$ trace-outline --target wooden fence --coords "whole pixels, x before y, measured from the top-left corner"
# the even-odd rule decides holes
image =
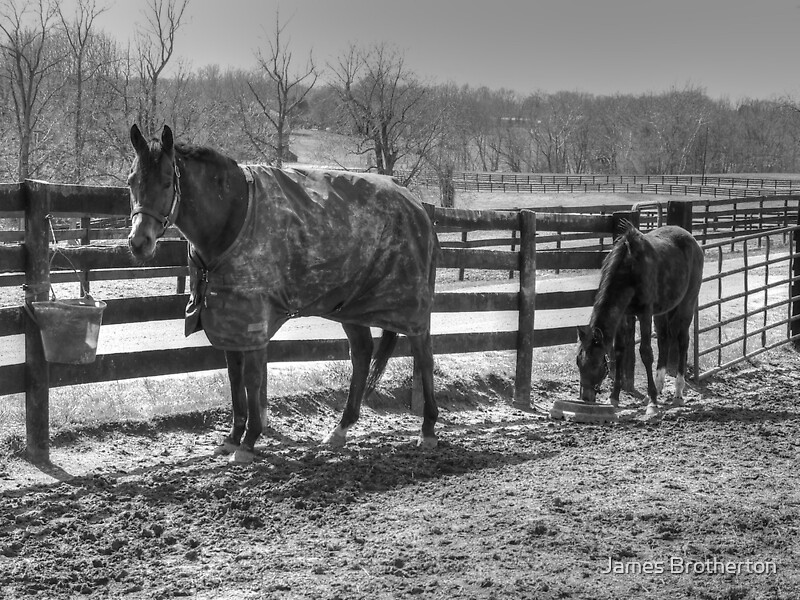
[[[562,251],[537,249],[537,237],[543,232],[593,232],[611,237],[620,216],[450,210],[436,208],[433,214],[438,231],[496,231],[519,232],[516,251],[473,248],[442,248],[439,268],[507,270],[521,274],[516,292],[438,293],[434,312],[518,311],[518,330],[434,335],[434,351],[439,354],[516,349],[517,357],[515,403],[529,405],[533,348],[574,342],[575,323],[554,329],[535,330],[534,310],[591,306],[594,290],[535,295],[536,269],[599,269],[605,252],[581,249]],[[23,244],[0,244],[0,285],[23,285],[26,302],[48,300],[51,283],[74,278],[74,269],[89,282],[98,279],[122,279],[161,276],[186,276],[186,242],[176,239],[161,240],[157,261],[147,268],[134,263],[125,245],[102,243],[86,245],[87,239],[107,237],[91,228],[92,219],[127,216],[129,207],[127,188],[68,186],[27,180],[19,184],[0,186],[0,217],[25,217]],[[46,460],[49,455],[49,389],[53,387],[224,368],[224,354],[208,346],[99,354],[95,362],[88,365],[49,364],[45,361],[39,331],[20,305],[0,309],[0,337],[25,335],[25,362],[0,366],[0,395],[25,393],[28,455],[35,460]],[[187,295],[178,293],[161,296],[107,299],[103,325],[134,325],[182,318]],[[269,361],[345,360],[348,356],[347,339],[275,341],[270,347]],[[79,218],[83,229],[58,233],[56,240],[79,238],[85,245],[51,245],[55,218]],[[411,351],[402,339],[397,354],[408,356]]]
[[[747,230],[720,206],[720,219],[708,221],[695,211],[692,219],[691,201],[670,202],[666,209],[606,214],[536,213],[529,211],[472,211],[429,207],[440,237],[474,235],[471,244],[443,243],[439,269],[487,269],[519,273],[519,283],[514,292],[437,292],[434,308],[436,313],[518,311],[517,330],[441,334],[433,337],[435,354],[504,350],[517,351],[515,403],[527,406],[530,402],[533,348],[574,343],[576,321],[552,328],[537,328],[536,311],[592,307],[595,289],[536,293],[536,271],[599,269],[620,219],[657,221],[658,217],[696,230],[698,223],[710,230],[703,235],[716,235],[723,227],[740,232]],[[107,233],[93,227],[94,220],[128,215],[129,205],[127,188],[66,186],[30,181],[0,187],[0,217],[25,217],[24,243],[0,244],[0,285],[23,285],[26,302],[48,299],[51,283],[74,279],[74,268],[89,282],[96,280],[187,276],[187,245],[180,239],[161,240],[157,261],[146,267],[134,263],[126,246],[106,241]],[[48,364],[45,360],[38,330],[19,305],[0,309],[0,341],[9,336],[25,336],[24,362],[0,366],[0,395],[25,393],[28,455],[35,460],[45,460],[49,454],[49,388],[60,386],[219,369],[224,368],[224,354],[208,346],[160,349],[102,354],[90,365]],[[108,299],[103,325],[134,325],[181,319],[187,298],[182,290],[170,295]],[[347,339],[279,340],[270,345],[269,361],[347,360]],[[77,239],[84,245],[52,244],[52,222],[61,216],[80,219],[81,229],[56,234],[56,240]],[[797,218],[796,204],[785,204],[777,219]],[[633,352],[626,360],[626,381],[632,381]],[[402,338],[397,354],[410,356],[410,348]],[[600,241],[588,245],[581,240],[587,236]],[[775,215],[764,213],[764,219],[772,219]],[[765,212],[775,207],[764,205]]]

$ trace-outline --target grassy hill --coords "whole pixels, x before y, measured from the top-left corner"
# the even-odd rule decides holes
[[[323,130],[315,130],[301,129],[293,132],[291,137],[290,148],[298,158],[298,164],[354,169],[365,168],[367,159],[357,153],[357,141],[351,137]]]

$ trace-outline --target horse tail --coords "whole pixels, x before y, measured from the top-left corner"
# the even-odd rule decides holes
[[[392,355],[397,343],[398,337],[398,333],[392,331],[384,330],[381,337],[377,350],[372,360],[368,377],[364,398],[368,398],[371,393],[373,392],[385,370],[389,359]]]
[[[617,226],[617,233],[621,235],[627,234],[631,230],[636,229],[636,227],[631,221],[626,218],[619,219]]]

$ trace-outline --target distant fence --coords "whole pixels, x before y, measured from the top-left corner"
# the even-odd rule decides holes
[[[800,190],[800,180],[738,177],[663,175],[573,175],[518,173],[474,172],[455,172],[452,178],[454,189],[462,191],[545,194],[550,193],[612,193],[696,196],[715,198],[733,198],[791,194]],[[439,186],[439,180],[436,176],[428,173],[416,174],[414,181],[420,185]],[[411,172],[399,170],[395,173],[401,177],[407,177]]]

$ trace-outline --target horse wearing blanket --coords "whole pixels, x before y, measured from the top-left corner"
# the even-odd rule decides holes
[[[438,242],[430,219],[420,202],[390,177],[346,172],[245,166],[209,148],[174,144],[171,130],[165,125],[160,139],[146,140],[136,125],[131,126],[131,140],[136,153],[129,178],[132,226],[128,241],[131,253],[142,261],[155,255],[157,240],[173,224],[190,242],[191,297],[186,310],[186,335],[203,329],[212,345],[225,351],[232,396],[233,425],[215,453],[231,455],[231,462],[248,463],[254,459],[254,446],[262,431],[260,396],[268,343],[281,326],[293,317],[319,316],[340,322],[349,340],[353,371],[347,403],[340,421],[324,442],[335,446],[344,445],[348,429],[358,420],[362,400],[373,391],[394,349],[398,334],[406,335],[422,374],[424,413],[419,445],[436,446],[435,423],[439,412],[433,395],[433,360],[430,330]],[[370,326],[384,329],[375,356]]]

